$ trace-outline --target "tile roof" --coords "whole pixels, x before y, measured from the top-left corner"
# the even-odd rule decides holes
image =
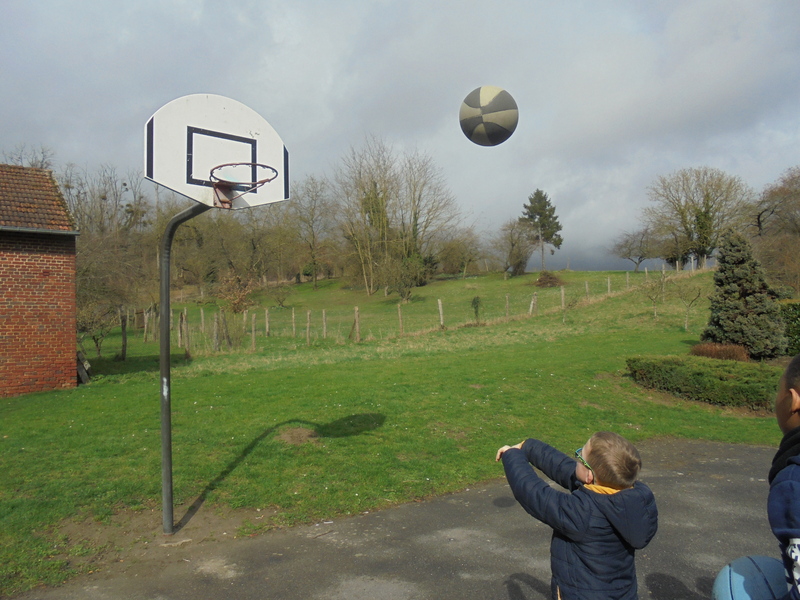
[[[43,169],[10,165],[0,164],[0,230],[9,228],[39,230],[50,232],[67,232],[74,233],[75,227],[66,203],[51,172]]]

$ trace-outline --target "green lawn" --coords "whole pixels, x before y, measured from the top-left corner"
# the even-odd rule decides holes
[[[367,296],[328,280],[316,291],[304,283],[287,301],[302,317],[302,334],[292,338],[290,323],[269,339],[259,332],[256,348],[215,354],[197,344],[189,362],[173,342],[172,388],[175,504],[189,504],[198,499],[234,507],[275,508],[276,512],[258,523],[260,528],[306,522],[378,508],[451,491],[503,474],[493,459],[496,448],[534,435],[568,451],[581,445],[595,429],[612,429],[636,441],[662,435],[774,446],[780,439],[774,420],[676,400],[638,388],[624,375],[625,357],[642,354],[686,354],[699,335],[708,314],[707,301],[691,313],[689,333],[683,331],[684,306],[676,299],[659,306],[656,320],[649,300],[635,290],[625,291],[625,273],[565,273],[567,313],[560,311],[560,290],[541,290],[531,285],[533,277],[505,280],[496,276],[437,282],[415,291],[415,300],[403,308],[406,336],[397,336],[397,297]],[[16,593],[40,583],[58,583],[70,575],[69,566],[53,559],[55,545],[69,545],[69,540],[54,540],[52,530],[62,520],[90,515],[102,519],[123,508],[160,507],[160,440],[157,344],[131,335],[129,361],[92,360],[100,375],[92,384],[69,390],[0,400],[0,594]],[[339,324],[338,334],[323,339],[318,331],[306,345],[305,310],[329,312],[329,333]],[[298,426],[316,432],[316,440],[295,446],[279,440],[280,431]],[[484,300],[486,326],[461,327],[475,319],[469,302],[477,294]],[[347,341],[356,304],[362,315],[362,344]],[[537,292],[540,316],[526,317],[533,292]],[[446,330],[438,330],[438,298],[446,308]],[[117,333],[103,347],[109,357],[119,350]],[[190,322],[199,323],[199,304],[187,305]],[[585,298],[585,281],[590,284],[591,302],[574,303]],[[511,318],[505,319],[505,294],[509,295]],[[710,274],[697,275],[711,291]],[[608,276],[612,278],[612,296],[606,296]]]

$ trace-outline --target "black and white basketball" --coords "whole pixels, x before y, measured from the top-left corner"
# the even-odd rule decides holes
[[[504,142],[512,135],[516,128],[518,121],[518,108],[514,99],[506,90],[493,86],[482,86],[469,93],[464,100],[461,106],[459,116],[461,128],[467,138],[476,144],[483,146],[495,146]]]

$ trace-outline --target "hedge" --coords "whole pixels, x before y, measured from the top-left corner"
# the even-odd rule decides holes
[[[714,359],[696,356],[629,357],[626,362],[634,381],[646,387],[668,392],[680,397],[716,405],[746,407],[753,409],[772,409],[782,369],[760,363],[744,363],[736,361]]]

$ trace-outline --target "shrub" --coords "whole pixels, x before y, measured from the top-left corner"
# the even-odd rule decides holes
[[[750,358],[746,348],[740,345],[734,344],[701,343],[693,346],[690,351],[690,355],[725,360],[731,360],[743,362],[749,362]]]
[[[785,326],[785,333],[788,344],[787,353],[792,356],[800,354],[800,303],[781,303],[781,313]]]
[[[704,402],[715,405],[748,407],[752,409],[771,409],[782,370],[762,363],[746,363],[695,356],[644,357],[628,358],[626,363],[634,381],[646,387],[661,390],[686,399]]]
[[[544,288],[559,287],[567,284],[556,274],[550,271],[542,271],[534,284],[538,287]]]
[[[711,315],[707,326],[701,336],[701,341],[744,345],[751,357],[758,360],[782,355],[786,349],[786,340],[779,306],[775,299],[775,293],[766,283],[764,271],[759,262],[753,258],[750,244],[742,235],[731,231],[726,234],[719,247],[718,268],[714,275],[715,292],[711,299]]]

